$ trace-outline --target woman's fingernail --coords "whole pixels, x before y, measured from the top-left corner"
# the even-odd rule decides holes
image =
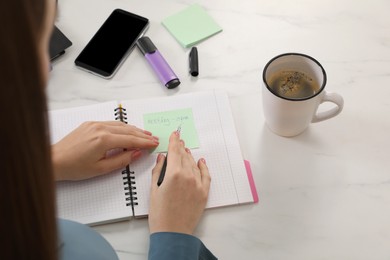
[[[139,150],[135,150],[132,154],[132,159],[136,159],[139,158],[142,154],[143,153]]]
[[[163,154],[160,153],[160,155],[159,153],[156,159],[156,161],[157,163],[161,161],[160,160],[164,157]]]
[[[153,136],[151,137],[155,140],[159,140],[159,137],[157,136]]]
[[[176,131],[174,132],[176,136],[180,137],[180,131]]]
[[[200,161],[205,164],[206,164],[206,160],[203,158],[201,158]]]
[[[185,149],[187,153],[191,154],[191,150],[189,148],[185,148]]]
[[[148,135],[152,135],[153,134],[149,131],[145,130],[143,130],[144,133]]]

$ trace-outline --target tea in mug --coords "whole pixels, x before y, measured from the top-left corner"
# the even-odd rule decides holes
[[[319,84],[313,79],[304,73],[296,71],[287,71],[286,70],[277,72],[268,79],[268,84],[271,89],[276,95],[290,99],[302,99],[307,98],[312,96],[318,92],[320,88]]]

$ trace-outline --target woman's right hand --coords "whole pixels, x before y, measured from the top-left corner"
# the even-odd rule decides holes
[[[149,218],[149,223],[150,233],[161,232],[175,232],[189,234],[193,233],[199,221],[207,202],[211,179],[209,173],[205,160],[202,158],[196,163],[189,149],[185,148],[184,143],[180,138],[180,133],[176,131],[170,135],[166,173],[162,184],[158,187],[157,182],[166,157],[161,154],[158,156],[156,165],[152,172],[152,177]]]

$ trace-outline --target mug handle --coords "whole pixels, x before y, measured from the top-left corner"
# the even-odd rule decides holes
[[[331,102],[335,104],[337,106],[330,109],[330,110],[318,113],[315,114],[312,120],[312,123],[320,122],[321,121],[332,118],[339,114],[342,110],[343,109],[344,101],[343,99],[339,94],[335,93],[330,93],[325,91],[321,101],[320,104],[321,104],[325,102]]]

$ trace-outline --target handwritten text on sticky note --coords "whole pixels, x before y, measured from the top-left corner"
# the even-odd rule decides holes
[[[154,113],[144,114],[144,129],[150,131],[154,136],[158,136],[160,144],[153,152],[167,152],[168,150],[169,138],[172,132],[178,130],[180,127],[180,135],[181,139],[185,142],[185,146],[191,149],[199,147],[199,143],[198,136],[195,125],[192,110],[191,108],[181,109]]]

